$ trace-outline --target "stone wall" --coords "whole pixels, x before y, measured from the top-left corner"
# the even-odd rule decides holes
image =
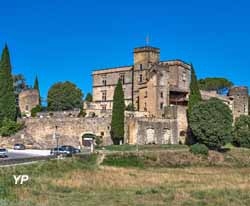
[[[56,139],[53,137],[55,133],[59,136],[59,145],[71,145],[77,147],[82,145],[82,136],[89,133],[97,135],[102,137],[104,145],[108,145],[112,143],[110,136],[110,125],[111,119],[110,117],[80,118],[73,117],[55,118],[44,118],[29,118],[25,119],[25,128],[13,137],[2,140],[2,144],[11,145],[15,143],[23,143],[26,145],[30,145],[34,148],[52,148],[56,146]]]
[[[164,119],[148,118],[127,118],[126,123],[127,121],[125,128],[125,143],[134,144],[141,144],[139,145],[148,144],[178,144],[177,121],[175,120]]]

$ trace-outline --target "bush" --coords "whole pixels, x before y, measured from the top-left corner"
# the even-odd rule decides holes
[[[36,116],[38,112],[42,112],[43,110],[42,106],[38,105],[31,110],[31,115],[32,117],[36,117]]]
[[[202,144],[195,144],[190,147],[190,152],[196,155],[208,155],[208,151],[209,151],[206,145]]]
[[[0,129],[0,135],[6,137],[6,136],[10,136],[14,134],[20,130],[24,127],[24,124],[22,123],[18,123],[14,121],[8,119],[4,119],[4,122],[3,120],[2,125]]]
[[[235,123],[233,135],[233,143],[235,146],[242,147],[250,148],[250,116],[242,115],[238,118],[237,118]]]
[[[205,144],[208,148],[215,149],[219,149],[227,143],[231,142],[232,138],[232,126],[233,120],[232,113],[228,106],[218,99],[213,98],[205,102],[201,102],[194,106],[190,115],[189,121],[190,123],[190,127],[198,143]]]

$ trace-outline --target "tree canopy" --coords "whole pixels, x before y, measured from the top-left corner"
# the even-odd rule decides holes
[[[59,111],[72,110],[76,108],[82,108],[82,100],[83,94],[81,90],[74,84],[68,81],[64,82],[60,82],[53,85],[49,90],[47,99],[48,103],[48,110],[53,111]]]
[[[119,144],[120,141],[123,141],[124,137],[124,115],[125,109],[124,94],[122,86],[121,80],[119,80],[115,89],[113,99],[112,119],[111,124],[111,137],[113,141],[114,144]]]
[[[228,106],[218,99],[213,98],[205,102],[201,102],[194,106],[189,119],[190,126],[194,135],[196,139],[199,143],[204,144],[208,147],[212,149],[217,149],[224,145],[232,140],[232,126],[233,120],[232,113]]]
[[[14,91],[14,87],[12,73],[11,75],[12,70],[9,52],[7,44],[3,50],[1,59],[0,64],[0,124],[2,123],[4,119],[10,120],[11,121],[15,121],[16,119],[17,114],[16,99]]]
[[[190,114],[192,110],[193,106],[194,106],[201,101],[201,95],[197,79],[195,72],[195,70],[192,64],[191,65],[191,77],[190,88],[190,92],[188,104],[188,114]]]
[[[217,91],[217,93],[221,94],[226,90],[233,86],[233,83],[230,81],[224,78],[204,78],[206,79],[201,79],[198,81],[199,87],[201,90],[210,91]]]

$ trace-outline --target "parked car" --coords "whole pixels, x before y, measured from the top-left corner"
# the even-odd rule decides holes
[[[63,151],[65,154],[73,154],[80,153],[80,150],[72,146],[68,145],[64,145],[60,147]]]
[[[15,144],[14,146],[14,150],[25,150],[25,145],[21,144]]]
[[[8,157],[8,153],[7,149],[3,148],[0,148],[0,157],[3,158]]]
[[[67,145],[63,145],[63,146],[56,148],[51,149],[51,155],[61,155],[68,156],[73,154],[80,153],[80,150],[72,146]]]

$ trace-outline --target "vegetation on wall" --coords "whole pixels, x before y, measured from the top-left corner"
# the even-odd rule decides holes
[[[119,144],[121,140],[122,142],[124,138],[124,113],[125,109],[124,94],[121,81],[119,80],[115,89],[113,99],[112,119],[111,124],[111,137],[113,141],[114,144]]]
[[[35,106],[37,107],[32,108],[31,112],[31,116],[34,117],[36,117],[37,113],[41,112],[45,110],[45,108],[44,108],[40,105]]]
[[[250,148],[250,116],[245,115],[241,115],[241,116],[237,118],[235,123],[233,137],[233,144],[239,147],[243,147]]]
[[[233,86],[233,83],[227,79],[223,78],[204,78],[206,79],[201,79],[198,81],[199,87],[201,90],[210,91],[217,91],[217,93],[222,94],[226,91],[231,87]]]
[[[188,117],[192,111],[192,109],[195,105],[201,101],[201,95],[198,84],[197,78],[195,72],[195,70],[192,64],[191,65],[191,77],[190,88],[190,92],[188,106]]]
[[[64,82],[60,82],[53,85],[49,90],[47,99],[48,103],[48,110],[51,111],[59,111],[72,110],[76,108],[81,109],[82,107],[82,100],[83,94],[81,90],[74,84],[68,81]]]
[[[218,99],[213,98],[205,102],[201,102],[194,106],[192,111],[190,114],[189,120],[190,126],[194,135],[196,139],[199,143],[204,144],[208,147],[212,149],[218,149],[225,145],[225,144],[230,142],[232,137],[232,126],[233,120],[232,113],[228,106]]]

